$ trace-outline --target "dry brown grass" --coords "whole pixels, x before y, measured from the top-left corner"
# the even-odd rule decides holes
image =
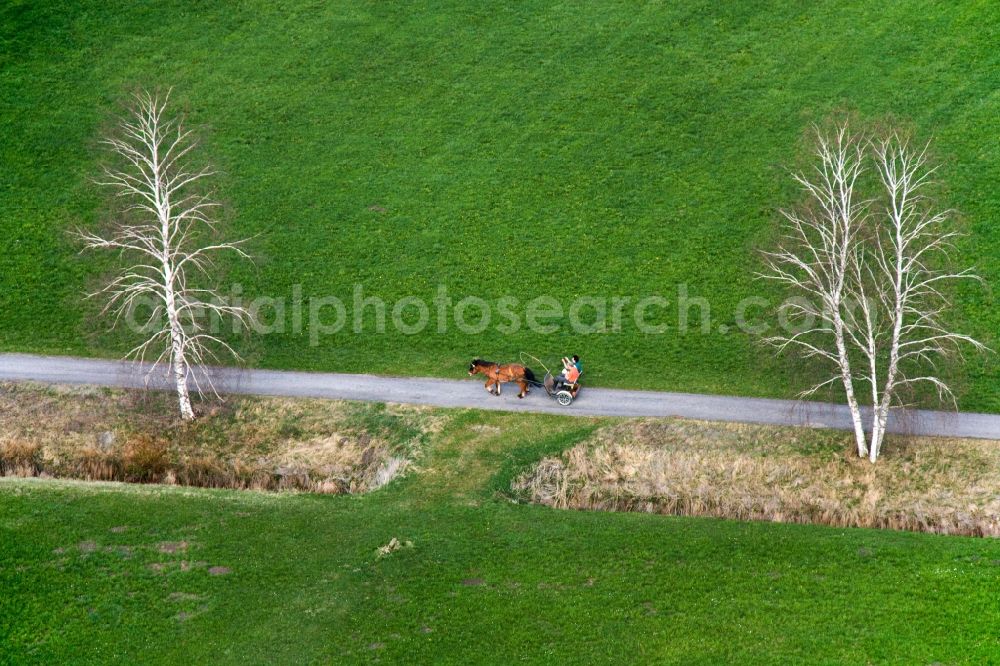
[[[891,438],[876,466],[851,454],[850,436],[830,431],[674,420],[642,420],[606,427],[557,458],[547,458],[513,483],[515,492],[526,499],[559,508],[612,510],[892,529],[985,536],[1000,536],[1000,442],[933,438]]]
[[[41,458],[42,450],[39,444],[32,441],[16,438],[0,440],[0,474],[15,476],[33,476],[39,473],[42,467]]]
[[[0,476],[47,476],[78,479],[265,490],[297,490],[325,493],[359,493],[376,489],[406,471],[418,456],[428,435],[443,428],[444,415],[421,408],[394,405],[382,406],[319,400],[243,397],[210,407],[193,424],[178,420],[170,395],[89,387],[50,387],[27,384],[0,384]]]

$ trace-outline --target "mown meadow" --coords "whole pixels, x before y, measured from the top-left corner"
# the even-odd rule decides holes
[[[649,312],[668,329],[645,336],[627,315],[619,332],[576,334],[565,323],[554,333],[486,330],[475,335],[432,321],[421,334],[372,334],[373,315],[360,335],[350,325],[311,344],[309,320],[254,339],[245,348],[250,363],[267,367],[448,376],[458,374],[473,355],[513,361],[522,349],[547,359],[574,352],[584,355],[592,384],[788,397],[805,384],[810,367],[771,358],[752,335],[734,330],[737,303],[756,294],[776,305],[781,295],[753,278],[758,248],[772,240],[777,208],[798,200],[785,169],[798,161],[806,128],[844,110],[875,121],[891,115],[923,140],[934,138],[934,153],[944,162],[942,204],[959,210],[968,235],[960,244],[961,259],[986,277],[987,287],[970,285],[959,294],[952,322],[993,346],[999,321],[989,287],[1000,275],[997,119],[1000,16],[996,3],[870,2],[624,3],[490,5],[464,2],[295,2],[284,3],[13,2],[0,11],[0,348],[55,353],[118,355],[130,345],[127,335],[105,333],[94,303],[80,301],[112,259],[79,255],[66,230],[106,219],[109,200],[91,181],[103,158],[97,142],[130,89],[174,87],[172,99],[205,138],[201,157],[223,170],[215,182],[231,235],[253,237],[254,266],[233,265],[224,279],[247,297],[291,299],[299,284],[304,300],[332,295],[350,302],[356,285],[391,304],[410,294],[429,303],[443,285],[453,299],[552,296],[566,307],[579,296],[640,298],[661,293],[671,304]],[[1000,410],[996,357],[986,355],[956,374],[965,410]],[[712,304],[709,331],[678,331],[678,286]]]

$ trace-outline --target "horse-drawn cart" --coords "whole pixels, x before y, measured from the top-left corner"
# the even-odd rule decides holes
[[[563,375],[555,376],[547,368],[543,381],[538,381],[535,374],[526,365],[513,363],[502,364],[477,358],[472,361],[468,369],[469,376],[480,374],[486,376],[485,389],[490,393],[500,397],[502,383],[515,381],[520,387],[519,398],[526,397],[529,386],[544,388],[548,396],[554,399],[562,406],[568,406],[575,400],[580,390],[582,373],[578,374],[574,382],[569,382]],[[544,367],[546,367],[537,358],[531,357]]]

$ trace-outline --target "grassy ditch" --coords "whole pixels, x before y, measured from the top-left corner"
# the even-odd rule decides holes
[[[891,437],[877,465],[852,455],[849,434],[799,428],[701,422],[675,419],[630,421],[608,426],[560,454],[547,456],[512,482],[513,491],[519,498],[559,508],[611,510],[857,527],[867,527],[982,536],[1000,536],[1000,448],[995,441]]]
[[[174,402],[169,394],[88,387],[46,387],[28,384],[0,384],[0,474],[8,476],[45,476],[91,480],[173,484],[193,486],[267,490],[299,490],[322,493],[358,493],[378,488],[408,469],[419,456],[430,433],[441,426],[447,415],[416,407],[317,400],[252,397],[235,397],[220,405],[204,405],[206,414],[189,424],[178,419]]]

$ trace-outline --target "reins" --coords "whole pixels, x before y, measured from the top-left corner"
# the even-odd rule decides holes
[[[520,354],[520,359],[524,365],[528,365],[524,360],[525,356],[535,361],[545,369],[547,374],[551,374],[551,372],[547,366],[538,358],[526,352],[522,351]]]

